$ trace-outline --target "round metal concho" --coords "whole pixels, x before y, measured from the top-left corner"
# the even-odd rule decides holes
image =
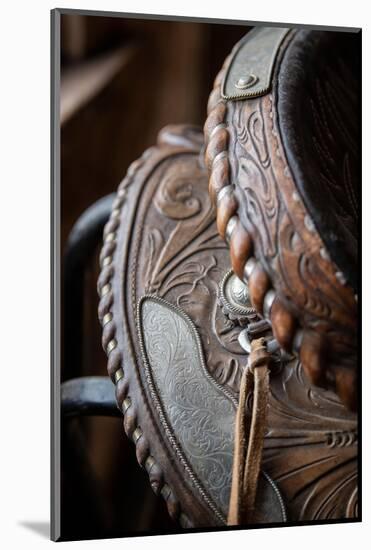
[[[231,320],[242,326],[246,325],[251,319],[251,318],[256,316],[256,311],[252,306],[249,297],[247,285],[240,280],[234,273],[233,270],[229,270],[224,276],[219,286],[218,297],[220,305],[224,314]]]
[[[238,81],[236,82],[235,87],[239,89],[246,89],[251,87],[259,81],[257,80],[259,80],[257,76],[253,74],[249,74],[249,75],[241,77],[240,77]]]

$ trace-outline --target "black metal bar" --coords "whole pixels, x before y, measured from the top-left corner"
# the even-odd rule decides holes
[[[61,386],[61,409],[62,417],[68,417],[85,415],[86,416],[103,416],[118,417],[122,416],[122,412],[117,407],[115,395],[115,388],[112,382],[108,377],[98,376],[86,377],[75,378],[64,382]]]
[[[84,287],[84,272],[102,238],[103,228],[109,217],[115,195],[114,193],[99,199],[81,215],[71,230],[67,243],[63,261],[63,271],[64,275],[63,282],[63,338],[64,342],[62,359],[63,363],[62,375],[65,380],[81,374],[82,356],[83,305]]]

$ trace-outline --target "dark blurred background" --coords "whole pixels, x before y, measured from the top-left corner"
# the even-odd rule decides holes
[[[81,214],[98,199],[115,191],[131,162],[141,155],[144,150],[155,143],[158,131],[168,123],[190,123],[204,126],[207,101],[216,74],[235,43],[249,30],[248,26],[219,24],[147,20],[71,14],[61,16],[61,248],[64,255],[71,229]],[[124,435],[121,418],[83,417],[65,421],[62,432],[62,534],[64,539],[111,537],[146,532],[169,532],[180,530],[168,517],[164,502],[153,494],[145,472],[137,464],[133,445]],[[62,381],[79,376],[106,374],[106,358],[100,344],[101,332],[97,316],[98,297],[96,292],[99,246],[84,269],[83,284],[76,297],[76,312],[81,305],[78,301],[83,298],[82,318],[73,312],[73,300],[67,317],[63,307],[65,290],[62,286],[62,319],[67,318],[67,330],[71,327],[72,319],[82,327],[79,346],[69,342],[66,350],[65,328],[62,332]]]

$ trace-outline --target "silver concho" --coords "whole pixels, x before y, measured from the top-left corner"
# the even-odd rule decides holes
[[[208,370],[199,334],[193,321],[183,310],[161,298],[151,295],[145,295],[139,301],[137,310],[138,332],[141,352],[149,391],[166,436],[184,473],[184,480],[196,489],[200,499],[213,511],[219,524],[223,525],[227,519],[232,477],[235,415],[238,403],[227,387],[223,386],[212,377]],[[258,499],[259,512],[266,522],[286,522],[286,514],[284,502],[277,486],[264,470],[259,480]],[[136,432],[133,437],[138,438],[143,434]]]
[[[219,286],[218,293],[218,300],[224,314],[231,320],[242,326],[244,326],[256,318],[256,310],[252,307],[249,296],[247,285],[243,282],[234,274],[233,270],[229,270],[224,276]]]

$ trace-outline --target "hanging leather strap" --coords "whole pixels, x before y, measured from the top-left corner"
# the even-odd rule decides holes
[[[263,445],[266,426],[267,408],[269,388],[269,370],[270,356],[266,349],[264,337],[251,341],[251,351],[248,363],[244,370],[241,382],[239,404],[236,417],[232,483],[228,519],[228,525],[237,525],[252,522],[259,476],[261,465]],[[253,391],[253,401],[251,421],[247,414],[247,399],[251,391]]]

